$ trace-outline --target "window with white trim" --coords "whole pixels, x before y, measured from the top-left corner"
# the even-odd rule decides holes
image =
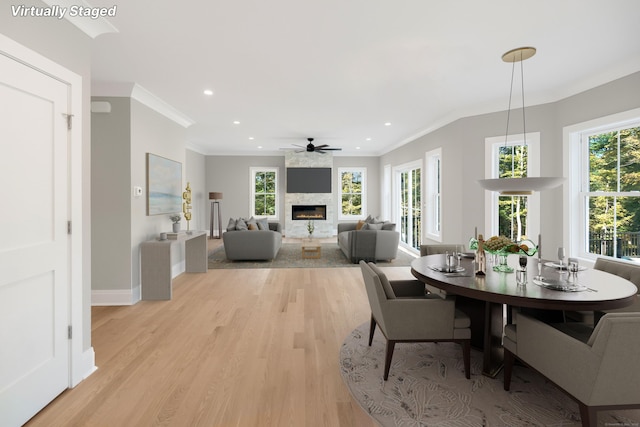
[[[426,237],[433,240],[442,242],[441,225],[442,212],[441,195],[441,191],[442,185],[441,181],[442,175],[441,171],[442,165],[442,157],[441,148],[440,148],[425,153],[426,175],[426,219]]]
[[[501,195],[497,192],[485,191],[485,214],[487,221],[484,232],[485,237],[496,235],[502,235],[518,241],[526,237],[531,239],[539,234],[540,225],[540,197],[538,193],[527,196],[509,196]],[[485,178],[491,178],[512,179],[522,177],[539,176],[540,156],[540,133],[536,132],[525,135],[512,135],[507,138],[503,136],[485,139]]]
[[[279,219],[279,213],[278,208],[279,204],[278,187],[278,168],[268,167],[250,167],[250,208],[251,216],[258,217],[265,217],[271,219]]]
[[[592,259],[601,256],[630,259],[640,259],[640,110],[633,111],[614,115],[570,127],[569,133],[565,128],[565,144],[569,144],[570,159],[565,165],[572,164],[570,171],[569,198],[576,203],[569,203],[569,217],[577,220],[568,236],[571,248],[582,257]]]
[[[338,177],[339,181],[338,190],[338,199],[340,204],[339,211],[339,219],[344,220],[364,218],[367,212],[366,203],[366,168],[352,167],[346,168],[338,168]]]

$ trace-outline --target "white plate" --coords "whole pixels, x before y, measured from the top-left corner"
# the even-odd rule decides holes
[[[548,289],[567,292],[578,292],[587,290],[587,287],[578,284],[574,284],[554,279],[542,278],[543,279],[534,278],[533,282],[538,285]]]
[[[428,267],[435,271],[446,273],[456,273],[465,271],[464,267],[461,266],[457,267],[455,266],[451,268],[451,271],[447,266],[441,265],[432,265]]]

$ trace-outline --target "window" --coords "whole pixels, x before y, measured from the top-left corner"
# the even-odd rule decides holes
[[[428,238],[440,242],[442,241],[441,228],[441,217],[442,213],[441,198],[441,169],[442,165],[441,156],[441,148],[427,152],[425,157],[426,161],[426,183],[426,223],[427,227],[426,234]]]
[[[338,168],[339,182],[339,198],[340,202],[339,219],[343,220],[348,219],[364,218],[366,214],[366,168]]]
[[[579,220],[569,236],[569,246],[582,257],[595,259],[598,255],[619,258],[640,258],[639,242],[640,230],[640,114],[636,111],[637,115],[624,113],[574,126],[575,131],[570,133],[568,140],[570,153],[579,159],[579,163],[573,160],[574,166],[570,175],[570,198],[577,202],[569,205],[569,214]]]
[[[251,215],[258,217],[266,217],[272,219],[278,219],[279,215],[278,208],[279,204],[278,189],[278,168],[258,167],[250,167],[251,179],[251,187],[250,191],[251,197],[250,203]]]
[[[408,248],[419,250],[422,239],[422,192],[421,182],[422,168],[421,161],[416,161],[396,167],[394,177],[395,200],[394,207],[396,222],[399,223],[400,239],[401,243]]]
[[[539,194],[535,193],[528,196],[507,196],[494,192],[487,191],[486,211],[485,238],[494,235],[503,235],[517,242],[525,237],[534,238],[539,232]],[[502,178],[507,179],[534,176],[539,176],[539,153],[540,133],[528,133],[525,140],[522,135],[513,135],[505,140],[504,136],[486,139],[486,178]]]

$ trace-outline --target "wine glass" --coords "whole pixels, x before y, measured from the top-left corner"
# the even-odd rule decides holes
[[[462,247],[457,247],[456,257],[457,259],[457,267],[459,267],[461,266],[462,252]]]
[[[558,258],[560,262],[560,269],[564,269],[563,259],[565,258],[565,248],[563,247],[559,247],[557,252]]]
[[[525,270],[527,266],[528,258],[526,255],[520,255],[519,260],[519,265],[521,269],[521,270]]]

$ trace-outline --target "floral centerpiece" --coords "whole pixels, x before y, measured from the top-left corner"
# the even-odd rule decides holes
[[[516,242],[504,236],[494,236],[484,241],[483,247],[486,253],[497,255],[499,260],[498,264],[493,267],[493,271],[504,272],[513,272],[513,269],[507,265],[507,256],[511,254],[517,254],[529,256],[534,256],[537,252],[537,247],[531,240],[524,238],[518,242]],[[469,248],[476,251],[478,247],[478,240],[475,238],[471,238],[469,244]]]

